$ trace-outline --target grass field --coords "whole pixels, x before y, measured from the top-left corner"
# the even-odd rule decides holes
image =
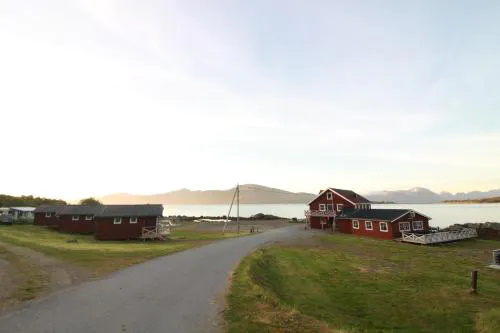
[[[226,313],[226,321],[230,332],[482,332],[500,332],[500,271],[484,267],[491,259],[491,249],[500,248],[500,241],[472,240],[430,247],[369,239],[346,235],[326,235],[304,244],[276,245],[259,250],[246,258],[235,271]],[[478,295],[469,294],[470,272],[475,269],[479,270]]]
[[[40,270],[28,261],[12,253],[0,245],[0,259],[9,263],[9,270],[5,273],[11,274],[9,277],[17,282],[12,293],[10,292],[6,295],[0,292],[0,310],[6,306],[12,305],[35,298],[45,287],[48,282],[48,277],[46,273]],[[2,289],[8,286],[2,285]]]
[[[82,235],[61,233],[44,227],[29,225],[14,225],[10,226],[0,227],[0,241],[30,248],[55,257],[87,268],[99,276],[146,260],[206,244],[211,241],[224,238],[235,237],[237,233],[227,233],[223,236],[220,232],[200,231],[191,228],[185,229],[175,229],[168,241],[96,241],[92,235]],[[246,232],[239,235],[246,235]]]

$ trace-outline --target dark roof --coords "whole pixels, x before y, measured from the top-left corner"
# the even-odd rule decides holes
[[[67,205],[60,211],[59,211],[58,215],[95,215],[104,209],[104,205]]]
[[[103,210],[99,212],[96,216],[102,217],[127,216],[162,216],[163,212],[163,206],[160,204],[146,204],[144,205],[105,205]]]
[[[351,190],[340,189],[334,188],[328,188],[336,192],[342,196],[355,203],[369,203],[371,202],[367,199]]]
[[[344,210],[342,215],[338,218],[343,218],[341,217],[356,219],[354,218],[367,219],[384,220],[388,221],[392,221],[397,218],[413,210],[409,209],[357,209],[355,210]]]
[[[34,213],[58,213],[67,205],[41,205],[34,210]]]

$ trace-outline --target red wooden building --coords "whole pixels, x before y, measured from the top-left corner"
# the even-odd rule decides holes
[[[96,205],[92,206],[88,205],[47,205],[41,206],[35,210],[35,225],[51,226],[63,232],[74,233],[94,233],[96,239],[103,240],[115,240],[136,239],[143,238],[145,233],[150,238],[155,238],[155,233],[161,238],[159,234],[159,220],[162,216],[163,212],[163,205]]]
[[[60,231],[64,232],[75,233],[95,233],[95,217],[98,213],[104,209],[104,205],[67,205],[58,213],[59,217],[59,221],[58,225]]]
[[[311,227],[317,229],[334,230],[339,232],[366,236],[383,239],[394,239],[402,237],[401,231],[420,233],[426,233],[429,229],[429,217],[410,209],[372,209],[370,201],[362,196],[352,191],[333,188],[328,188],[320,192],[318,196],[309,203],[309,209],[306,213],[306,217]]]
[[[104,206],[104,209],[97,214],[95,221],[96,226],[95,233],[95,238],[101,240],[116,240],[137,239],[142,238],[144,234],[158,231],[159,220],[163,213],[163,205],[110,205]]]
[[[66,205],[42,205],[35,209],[34,214],[34,224],[36,225],[49,226],[58,227],[59,221],[59,213]]]

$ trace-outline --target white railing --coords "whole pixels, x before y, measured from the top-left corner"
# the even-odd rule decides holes
[[[172,229],[170,224],[165,225],[163,224],[158,224],[154,227],[143,227],[142,229],[142,233],[141,238],[144,239],[154,239],[158,238],[160,239],[167,235],[171,233],[171,229]]]
[[[473,238],[477,237],[477,230],[470,228],[465,228],[455,231],[439,232],[427,234],[419,234],[407,232],[402,232],[402,241],[415,243],[422,244],[431,244],[447,242],[465,239]]]
[[[328,211],[312,210],[308,210],[304,212],[305,216],[312,216],[329,217],[335,217],[336,215],[334,211]]]

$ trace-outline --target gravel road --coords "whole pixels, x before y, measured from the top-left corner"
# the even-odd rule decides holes
[[[202,247],[158,258],[112,274],[103,279],[89,282],[58,292],[15,311],[7,313],[0,317],[0,332],[36,332],[79,333],[102,332],[149,332],[175,333],[192,332],[217,332],[221,330],[219,312],[223,306],[224,294],[229,274],[243,257],[256,248],[270,242],[309,236],[311,231],[304,231],[302,224],[275,229],[256,235],[219,241]]]

